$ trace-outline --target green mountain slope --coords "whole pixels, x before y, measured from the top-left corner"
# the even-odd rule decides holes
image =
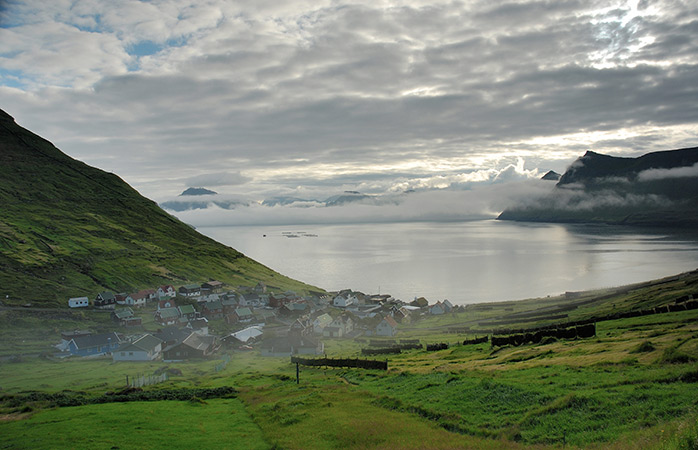
[[[506,210],[499,216],[500,220],[551,222],[589,222],[634,225],[693,228],[698,225],[698,147],[649,153],[637,158],[621,158],[589,152],[575,161],[560,179],[553,191],[546,196],[530,199]]]
[[[86,165],[67,156],[46,140],[17,125],[12,117],[0,110],[0,299],[6,304],[30,303],[48,306],[67,305],[67,298],[85,295],[93,298],[100,290],[128,291],[141,288],[154,288],[161,284],[182,284],[216,279],[232,285],[253,285],[261,281],[271,288],[304,292],[317,289],[285,277],[250,259],[233,249],[207,238],[161,209],[153,202],[143,197],[117,176]]]

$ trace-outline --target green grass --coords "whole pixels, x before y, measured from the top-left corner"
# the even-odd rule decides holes
[[[159,449],[163,448],[182,449],[204,448],[237,449],[268,449],[272,446],[266,441],[261,431],[238,399],[211,399],[204,402],[173,401],[116,403],[65,408],[43,411],[24,420],[0,423],[2,438],[1,448],[26,449],[51,449],[60,448],[83,449]]]
[[[262,448],[527,448],[681,449],[695,448],[698,407],[698,310],[598,322],[596,337],[577,340],[551,339],[536,345],[493,347],[488,344],[458,345],[461,340],[475,336],[446,332],[450,324],[553,306],[555,301],[546,299],[470,310],[402,327],[396,338],[420,338],[423,342],[450,342],[452,347],[441,351],[412,350],[379,358],[389,360],[389,371],[346,369],[300,368],[300,386],[295,383],[295,366],[286,358],[262,358],[255,351],[235,353],[223,371],[215,372],[217,359],[167,365],[180,369],[184,375],[145,389],[168,389],[231,386],[239,391],[237,403],[258,431]],[[21,362],[0,361],[0,394],[11,396],[22,391],[84,393],[95,397],[124,386],[126,375],[148,374],[164,367],[164,363],[113,363],[107,359],[75,359],[61,360],[26,358]],[[63,419],[82,415],[85,407],[66,407],[50,410],[38,401],[10,407],[7,400],[0,407],[0,433],[15,447],[26,445],[22,427],[32,423],[32,435],[58,432],[61,437],[79,435],[82,422]],[[60,327],[85,323],[94,328],[110,325],[88,311],[51,318],[24,311],[5,311],[3,337],[11,347],[18,346],[13,340],[28,337],[25,327],[39,329],[34,347],[43,339],[55,340]],[[628,308],[637,296],[660,290],[665,302],[695,285],[694,275],[673,281],[586,295],[601,309]],[[356,357],[367,341],[334,339],[325,341],[328,356]],[[215,412],[220,399],[197,405],[171,401],[175,423],[195,408]],[[248,422],[230,422],[219,433],[245,433]],[[91,405],[107,417],[115,406]],[[133,432],[139,426],[127,421],[122,426]],[[108,444],[109,432],[104,441],[94,441],[96,447]],[[133,404],[134,412],[149,407],[144,404]],[[77,447],[92,445],[90,441],[78,441]]]

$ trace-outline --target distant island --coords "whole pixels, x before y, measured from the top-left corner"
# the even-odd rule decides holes
[[[205,188],[199,187],[190,187],[184,191],[179,195],[182,196],[191,196],[212,195],[217,195],[218,193],[214,191]]]
[[[547,196],[532,198],[501,213],[497,219],[519,221],[573,223],[597,223],[688,228],[698,226],[698,147],[649,153],[637,158],[620,158],[588,151],[585,155],[577,159],[559,179],[553,190]],[[554,179],[554,175],[546,174],[545,179]]]

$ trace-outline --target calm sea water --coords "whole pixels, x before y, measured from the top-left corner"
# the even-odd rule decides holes
[[[412,223],[296,226],[213,227],[199,228],[200,232],[239,251],[285,275],[328,290],[353,289],[368,293],[384,293],[408,301],[423,295],[431,302],[446,299],[458,304],[540,297],[566,292],[616,286],[658,278],[698,268],[698,233],[637,230],[625,227],[579,225],[531,224],[483,220],[457,223]]]

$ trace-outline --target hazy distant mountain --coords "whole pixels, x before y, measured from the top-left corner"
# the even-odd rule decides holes
[[[214,195],[219,194],[216,192],[205,188],[199,187],[190,187],[181,193],[180,196],[191,196],[210,195]]]
[[[94,296],[100,291],[111,290],[117,292],[156,287],[161,284],[183,284],[216,279],[234,286],[241,284],[254,285],[260,281],[270,286],[302,292],[310,287],[280,275],[230,248],[204,236],[161,209],[155,203],[139,194],[117,176],[86,165],[67,156],[46,140],[17,125],[12,117],[0,110],[0,294],[3,302],[11,304],[30,302],[34,304],[66,306],[69,297]]]
[[[502,220],[553,222],[589,222],[657,226],[698,226],[698,147],[682,149],[650,153],[637,158],[622,158],[604,155],[589,151],[573,163],[562,176],[549,196],[534,198],[506,210],[498,218]]]
[[[178,212],[201,209],[205,209],[213,205],[223,209],[231,210],[247,204],[238,200],[226,199],[220,196],[217,192],[201,187],[190,187],[181,193],[178,197],[173,200],[167,201],[160,203],[161,207],[167,210]],[[192,197],[196,199],[189,199]]]
[[[344,191],[342,194],[333,196],[326,199],[325,202],[325,206],[337,206],[359,201],[370,198],[373,196],[354,191]]]
[[[552,170],[548,172],[540,179],[544,180],[549,181],[559,181],[561,177],[561,175],[556,172]]]

